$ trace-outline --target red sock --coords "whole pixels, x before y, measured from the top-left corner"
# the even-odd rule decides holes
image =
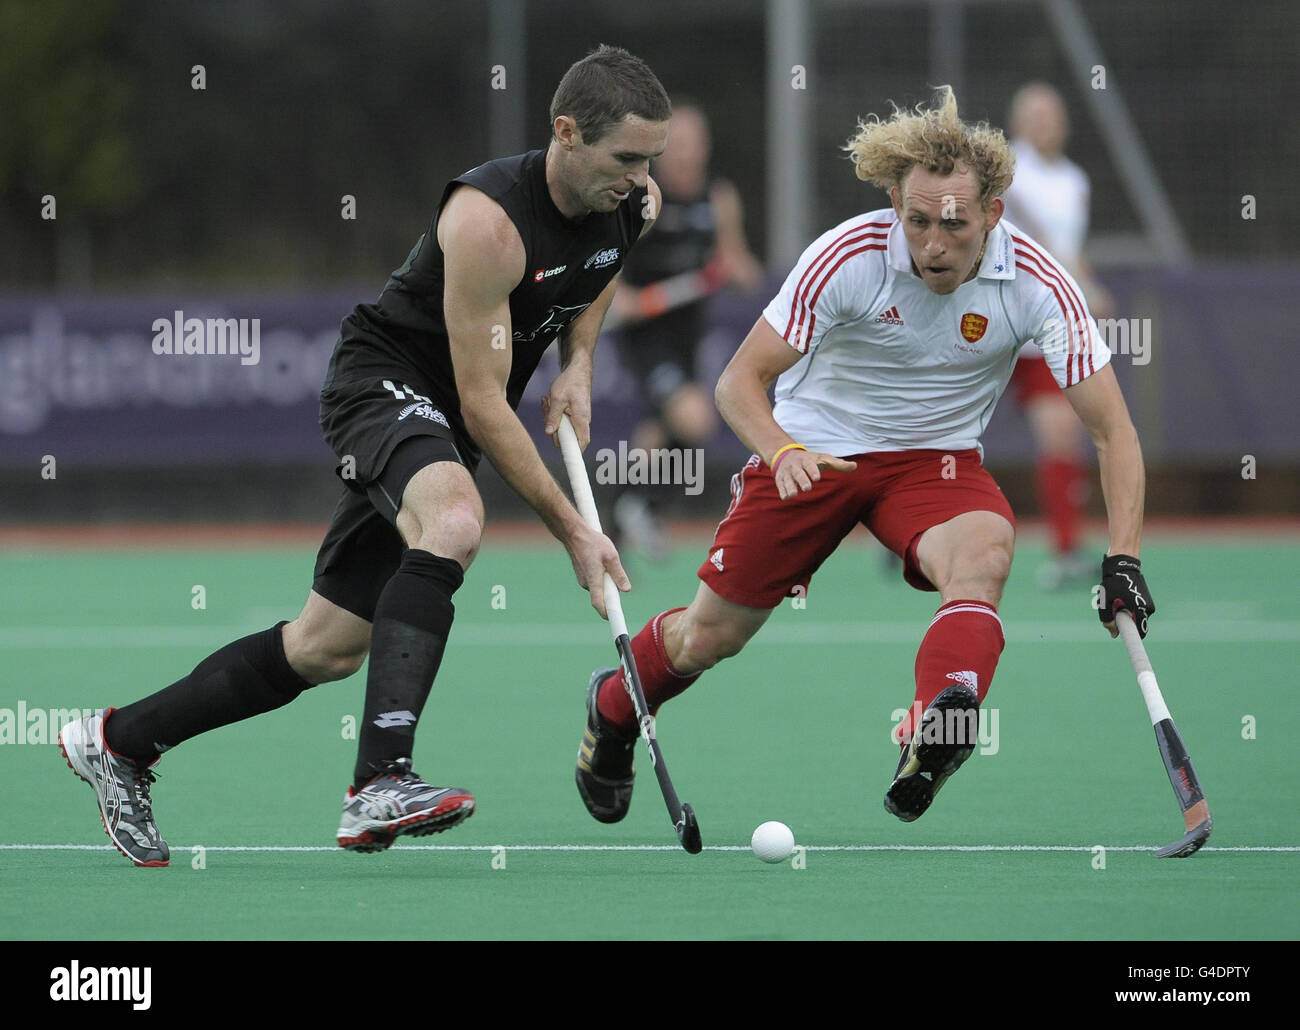
[[[631,641],[633,657],[651,715],[656,715],[661,704],[686,690],[698,678],[699,673],[683,676],[674,669],[664,647],[662,625],[666,616],[685,609],[678,607],[664,612],[653,618]],[[603,682],[598,695],[597,706],[603,719],[617,728],[630,732],[635,731],[637,725],[633,704],[627,691],[624,671],[620,670]]]
[[[955,600],[940,606],[920,646],[915,665],[915,701],[907,716],[895,731],[895,737],[900,743],[910,738],[916,721],[937,695],[955,683],[963,683],[975,688],[981,703],[988,692],[1004,642],[1003,627],[993,606],[978,600]]]
[[[1036,467],[1036,483],[1040,508],[1049,525],[1055,553],[1066,554],[1073,550],[1077,542],[1083,511],[1085,485],[1082,464],[1073,458],[1045,458],[1038,461]]]

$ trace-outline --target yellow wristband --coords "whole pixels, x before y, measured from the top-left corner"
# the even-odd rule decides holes
[[[781,458],[787,452],[795,449],[808,450],[804,445],[797,443],[791,443],[779,449],[774,455],[770,466],[774,474]]]

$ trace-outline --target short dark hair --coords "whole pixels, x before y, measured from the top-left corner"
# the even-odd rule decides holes
[[[585,143],[594,144],[630,114],[650,121],[667,121],[673,110],[666,92],[656,76],[644,62],[623,49],[602,44],[568,69],[556,89],[550,108],[552,131],[556,117],[567,115],[574,119]]]

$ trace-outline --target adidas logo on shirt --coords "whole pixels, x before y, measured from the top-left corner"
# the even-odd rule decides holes
[[[874,319],[874,322],[884,324],[901,326],[905,325],[897,306],[893,306]]]

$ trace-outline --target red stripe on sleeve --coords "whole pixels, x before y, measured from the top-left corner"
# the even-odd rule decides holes
[[[801,353],[807,353],[810,339],[815,328],[815,305],[823,288],[831,279],[836,271],[850,258],[861,253],[871,251],[887,251],[887,244],[869,244],[848,251],[842,254],[833,266],[829,268],[821,279],[808,303],[806,332],[800,334],[800,343],[802,344]]]
[[[1091,350],[1091,335],[1088,325],[1087,308],[1079,294],[1071,285],[1063,269],[1055,260],[1024,238],[1012,235],[1012,239],[1017,246],[1016,255],[1036,263],[1044,275],[1036,276],[1045,282],[1049,279],[1056,283],[1065,295],[1071,309],[1076,313],[1073,319],[1067,318],[1080,344],[1076,359],[1073,354],[1067,361],[1067,386],[1073,381],[1073,361],[1078,360],[1078,378],[1082,381],[1085,359],[1088,364],[1089,374],[1094,371]],[[1061,296],[1057,293],[1057,301],[1061,304]],[[1062,305],[1063,314],[1067,312],[1064,305]]]
[[[1055,297],[1065,319],[1067,325],[1071,325],[1073,320],[1066,308],[1066,304],[1055,284],[1049,281],[1033,267],[1026,263],[1017,260],[1016,267],[1027,272],[1032,275],[1049,288]],[[1072,359],[1067,359],[1067,380],[1066,387],[1074,384]]]
[[[872,229],[888,229],[892,223],[865,223],[846,232],[834,240],[809,262],[797,285],[787,325],[782,335],[788,342],[797,323],[800,329],[798,349],[805,354],[808,348],[807,342],[811,334],[815,319],[809,309],[808,294],[826,266],[833,260],[840,249],[853,246],[865,239],[887,240],[887,234],[867,232]],[[805,329],[804,322],[812,319]]]

